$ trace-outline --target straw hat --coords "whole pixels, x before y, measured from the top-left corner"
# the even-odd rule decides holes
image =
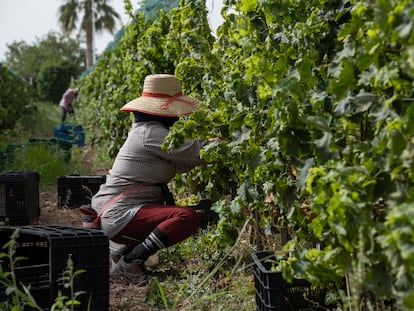
[[[188,96],[182,95],[181,83],[176,76],[168,74],[155,74],[146,76],[143,87],[143,91],[141,96],[129,102],[122,107],[120,110],[130,112],[137,111],[148,114],[169,117],[174,117],[191,114],[198,106],[198,102],[193,98]]]

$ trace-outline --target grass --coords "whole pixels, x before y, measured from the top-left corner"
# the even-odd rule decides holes
[[[47,102],[37,102],[34,109],[31,114],[26,114],[14,129],[9,129],[5,130],[0,133],[0,149],[5,149],[8,144],[27,142],[31,137],[46,138],[53,138],[53,128],[60,123],[60,111],[59,107]]]
[[[249,311],[255,309],[255,291],[251,260],[252,247],[243,239],[239,238],[234,245],[224,248],[218,246],[213,237],[212,232],[213,228],[201,231],[196,235],[172,247],[160,251],[160,260],[163,264],[166,271],[175,270],[173,276],[162,277],[152,279],[146,293],[146,303],[151,307],[169,310],[204,310]],[[242,231],[239,237],[246,237],[247,233]]]
[[[93,174],[96,168],[93,159],[88,154],[92,152],[88,146],[81,147],[66,141],[54,139],[54,127],[60,124],[60,112],[59,107],[46,102],[37,102],[36,107],[31,114],[24,117],[15,129],[10,129],[0,133],[0,169],[3,171],[35,171],[39,172],[40,178],[40,182],[39,186],[41,191],[46,191],[56,187],[56,177],[73,174],[85,175]],[[74,122],[76,120],[68,120]]]

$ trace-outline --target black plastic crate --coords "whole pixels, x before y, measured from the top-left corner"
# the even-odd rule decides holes
[[[97,193],[101,184],[105,183],[106,179],[106,175],[92,175],[88,176],[74,175],[69,175],[67,176],[63,176],[57,177],[58,193],[58,208],[62,208],[66,207],[71,208],[76,208],[82,206],[80,205],[89,204],[93,195]]]
[[[69,289],[65,288],[63,283],[60,279],[67,266],[67,261],[69,257],[73,260],[74,271],[87,270],[74,278],[74,292],[86,292],[77,298],[82,304],[74,310],[86,310],[90,299],[90,311],[106,311],[109,307],[109,241],[102,231],[75,227],[57,226],[24,226],[19,228],[20,232],[17,240],[15,256],[22,256],[27,258],[19,262],[14,271],[18,282],[30,287],[30,292],[40,307],[45,310],[49,310],[54,303],[59,291],[67,297],[71,297]],[[2,246],[9,241],[12,234],[17,228],[13,227],[0,227],[0,242]],[[1,264],[4,270],[9,271],[10,267],[7,258],[2,258]],[[4,289],[0,287],[0,300],[5,299],[6,295]]]
[[[39,173],[35,171],[9,171],[0,173],[0,221],[4,222],[11,225],[29,225],[32,219],[40,216],[39,195]]]
[[[254,265],[254,270],[255,290],[257,311],[268,311],[275,310],[279,311],[314,310],[326,310],[331,307],[335,308],[335,299],[325,299],[328,297],[334,298],[340,285],[340,284],[331,283],[323,286],[316,286],[303,279],[295,279],[289,284],[283,277],[281,272],[272,271],[272,266],[277,266],[277,259],[275,253],[271,251],[260,251],[252,254]]]

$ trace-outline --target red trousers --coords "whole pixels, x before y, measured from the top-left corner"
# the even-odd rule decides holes
[[[149,204],[141,207],[134,217],[124,229],[110,240],[112,240],[117,243],[131,245],[136,245],[141,243],[156,227],[166,235],[172,244],[175,244],[183,240],[196,233],[199,226],[199,220],[196,211],[187,207],[160,205],[153,205]]]

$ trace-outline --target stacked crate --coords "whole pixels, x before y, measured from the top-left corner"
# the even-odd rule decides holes
[[[54,137],[57,139],[64,140],[69,142],[78,146],[84,146],[85,142],[85,136],[83,127],[80,125],[71,125],[61,124],[63,125],[58,125],[54,127]]]

